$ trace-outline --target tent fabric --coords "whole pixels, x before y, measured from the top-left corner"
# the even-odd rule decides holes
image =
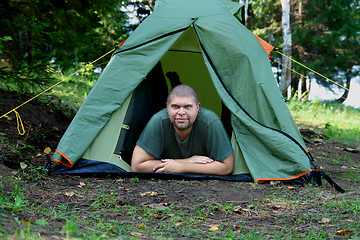
[[[231,113],[231,125],[233,132],[232,143],[235,150],[235,169],[233,176],[249,173],[254,182],[266,181],[274,179],[287,180],[295,179],[305,175],[314,170],[304,142],[275,82],[267,54],[256,36],[247,29],[241,22],[242,5],[224,0],[184,0],[180,1],[170,0],[158,0],[154,11],[130,36],[116,51],[60,141],[52,160],[71,168],[77,163],[94,143],[110,123],[119,127],[111,133],[114,137],[120,134],[125,115],[134,92],[159,62],[164,73],[171,71],[177,72],[182,82],[194,86],[199,92],[202,106],[212,109],[220,116],[227,108]],[[126,165],[112,149],[107,161],[118,166]],[[126,172],[130,172],[129,167],[122,167]],[[118,120],[112,120],[118,114]],[[169,81],[166,87],[171,88]]]

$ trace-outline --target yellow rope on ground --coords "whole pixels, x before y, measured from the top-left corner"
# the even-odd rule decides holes
[[[15,110],[14,109],[15,116],[16,114],[17,124],[17,128],[20,135],[24,135],[25,133],[25,131],[23,123],[19,113]],[[20,125],[22,129],[22,133],[20,130]]]
[[[25,102],[6,113],[1,116],[0,118],[2,118],[6,116],[12,112],[15,112],[17,119],[17,125],[18,131],[20,135],[24,135],[25,133],[25,132],[21,118],[19,114],[16,110],[21,107],[38,97],[48,91],[55,87],[61,83],[67,80],[77,73],[81,71],[91,65],[109,54],[115,50],[116,49],[113,49],[108,52],[90,63],[86,65],[82,68],[71,74],[67,77],[41,92],[35,96],[31,98]],[[20,129],[20,124],[22,127],[23,132],[21,134]]]

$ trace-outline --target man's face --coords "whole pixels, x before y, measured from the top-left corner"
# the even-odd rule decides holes
[[[191,129],[196,118],[197,117],[200,106],[200,104],[196,104],[194,100],[194,97],[190,96],[181,97],[175,96],[173,96],[171,100],[167,105],[168,112],[170,119],[174,126],[177,130],[184,130]]]

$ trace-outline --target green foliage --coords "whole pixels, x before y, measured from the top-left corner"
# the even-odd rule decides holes
[[[66,221],[66,224],[64,225],[62,230],[66,233],[67,239],[70,239],[72,235],[73,236],[76,236],[77,234],[78,228],[78,224],[71,221]]]
[[[334,81],[330,81],[312,72],[297,64],[293,63],[292,66],[297,72],[309,78],[315,78],[319,84],[328,88],[338,87],[337,83],[348,88],[350,87],[350,80],[359,75],[359,69],[355,66],[359,65],[360,59],[360,41],[359,37],[360,27],[360,5],[359,1],[353,0],[320,0],[304,1],[296,0],[291,2],[291,7],[290,20],[292,35],[292,58],[329,78]],[[269,1],[261,0],[259,1],[249,1],[249,17],[247,23],[247,27],[256,34],[272,44],[277,48],[282,49],[283,37],[281,28],[282,16],[282,9],[280,1],[273,0]],[[274,52],[271,55],[276,61],[281,62],[282,56]],[[294,74],[292,81],[296,82],[299,77]],[[277,68],[281,68],[281,66],[272,65]]]
[[[319,72],[326,73],[326,76],[336,81],[344,86],[348,77],[350,79],[358,75],[358,71],[353,67],[359,64],[359,55],[360,51],[358,34],[360,30],[360,6],[358,1],[350,0],[334,1],[336,0],[319,0],[315,1],[307,1],[303,2],[301,19],[293,23],[293,38],[295,53],[295,57],[309,66]],[[334,86],[333,83],[319,76],[313,75],[323,86],[330,87]]]
[[[355,169],[351,169],[350,171],[349,169],[348,176],[349,180],[354,183],[360,184],[360,173]]]
[[[80,62],[89,62],[97,58],[110,50],[125,39],[129,30],[126,23],[127,19],[127,15],[121,11],[121,7],[129,2],[112,0],[100,1],[43,1],[31,0],[19,1],[11,0],[5,2],[0,9],[1,18],[0,43],[1,51],[12,71],[19,72],[32,66],[41,66],[50,64],[60,66],[62,70],[67,69]],[[30,80],[26,77],[23,81]]]
[[[131,178],[130,181],[131,182],[135,183],[139,183],[140,181],[138,177],[133,177],[135,178]]]
[[[9,71],[7,67],[0,68],[0,88],[4,89],[8,91],[15,91],[21,94],[35,95],[34,94],[44,90],[46,86],[48,86],[53,82],[53,78],[51,76],[53,69],[48,65],[35,65],[31,66],[29,65],[18,69],[14,69],[13,71]]]
[[[65,73],[59,71],[55,72],[53,76],[57,82],[63,81],[54,88],[52,88],[49,92],[42,96],[42,101],[47,102],[52,102],[55,106],[64,111],[70,116],[77,111],[85,99],[98,78],[99,78],[100,74],[99,72],[95,70],[94,66],[82,62],[78,64],[76,64],[73,68],[69,68]],[[83,69],[80,71],[78,70]]]
[[[24,209],[27,205],[28,201],[23,199],[24,191],[23,187],[21,185],[21,180],[20,178],[16,178],[13,182],[13,186],[12,188],[8,188],[1,184],[0,187],[0,192],[1,190],[0,197],[0,204],[3,208],[11,211],[15,213]]]

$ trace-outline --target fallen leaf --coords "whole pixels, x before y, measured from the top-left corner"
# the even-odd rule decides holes
[[[51,149],[52,148],[48,147],[44,149],[44,153],[46,154],[50,154],[51,153]]]
[[[237,208],[232,211],[239,214],[243,213],[242,212],[242,210]]]
[[[151,204],[147,205],[151,208],[158,209],[164,209],[167,207],[160,203],[160,204],[153,203],[155,204]]]
[[[75,195],[74,191],[69,191],[71,192],[65,192],[64,195],[70,197],[74,196]]]
[[[86,184],[84,182],[80,182],[79,187],[84,187]]]
[[[143,236],[143,234],[138,232],[130,232],[130,234],[134,236],[141,237]]]
[[[239,207],[241,208],[236,208],[232,211],[238,214],[245,215],[243,214],[250,216],[252,215],[252,213],[250,209],[243,208]]]
[[[27,168],[28,165],[24,162],[20,162],[20,166],[22,170],[23,169]]]
[[[345,219],[345,221],[350,222],[354,222],[354,220],[350,219]]]
[[[273,209],[277,211],[278,210],[282,210],[286,209],[286,207],[282,205],[273,205],[272,208]]]
[[[138,228],[145,228],[145,226],[146,225],[142,224],[138,226],[136,227]]]
[[[149,192],[144,192],[139,195],[143,196],[158,196],[158,193],[153,191]]]
[[[280,181],[272,181],[274,180],[270,181],[270,184],[273,185],[277,185],[281,183]]]
[[[295,189],[295,187],[291,186],[286,187],[289,189]]]
[[[354,166],[356,165],[350,167],[353,169],[357,169],[358,167],[359,166]]]
[[[208,230],[211,231],[215,231],[219,230],[219,228],[215,226],[213,226]]]
[[[345,235],[351,232],[350,230],[339,230],[338,229],[337,234],[341,235]]]
[[[320,222],[320,223],[324,224],[328,224],[331,220],[330,218],[322,218]]]
[[[162,217],[158,214],[156,213],[155,212],[154,217],[155,217],[159,219]]]

